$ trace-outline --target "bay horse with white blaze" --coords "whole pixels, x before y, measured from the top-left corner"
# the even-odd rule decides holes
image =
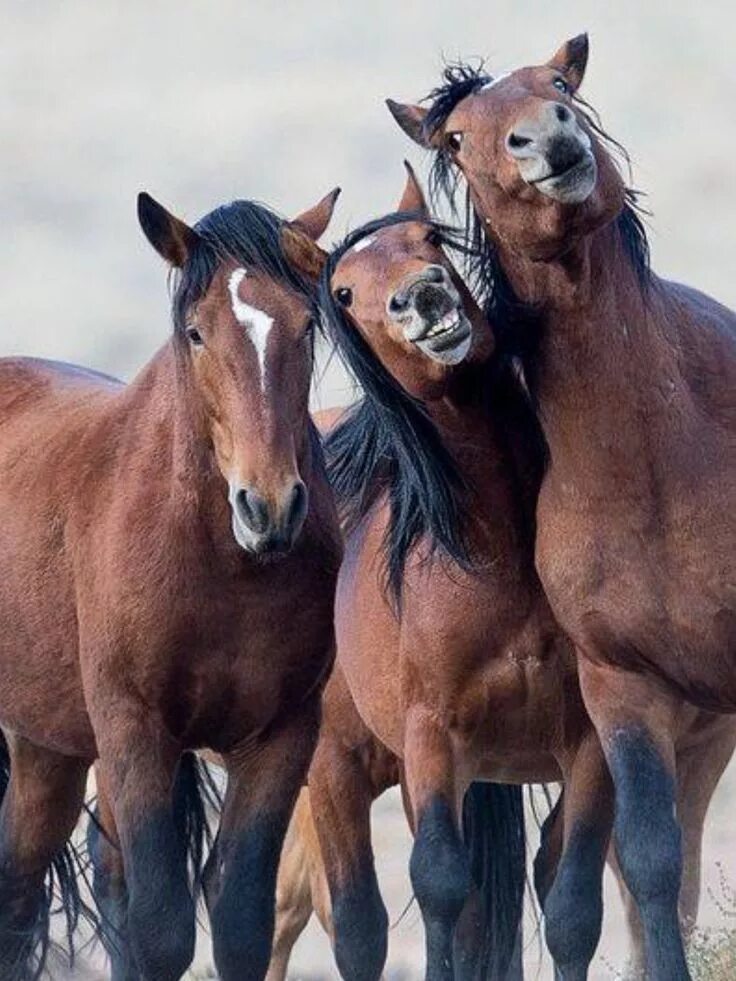
[[[185,822],[179,820],[183,752],[206,746],[222,754],[229,780],[206,889],[216,965],[222,979],[261,978],[267,969],[271,941],[275,879],[282,840],[317,737],[321,689],[333,661],[333,595],[342,550],[336,515],[308,405],[315,310],[313,284],[294,268],[289,253],[301,254],[327,226],[335,192],[291,224],[260,205],[241,200],[217,209],[190,228],[145,194],[139,197],[139,218],[146,237],[175,271],[174,334],[129,386],[82,368],[26,359],[0,361],[0,501],[5,515],[0,540],[5,571],[0,588],[0,722],[11,752],[10,782],[0,813],[0,973],[4,979],[24,976],[18,960],[24,933],[37,916],[44,870],[71,833],[82,805],[87,770],[95,758],[119,844],[118,879],[98,865],[96,883],[115,941],[114,978],[172,981],[181,977],[193,957],[196,913],[187,874]]]
[[[677,917],[682,858],[675,792],[679,733],[686,704],[731,714],[736,706],[736,316],[714,300],[686,286],[661,280],[650,269],[645,231],[611,153],[612,144],[578,93],[589,57],[586,34],[567,42],[547,63],[494,78],[468,66],[450,68],[428,107],[388,104],[399,125],[418,143],[435,152],[433,171],[437,188],[452,191],[460,175],[467,181],[471,239],[481,252],[476,272],[505,286],[509,301],[505,338],[521,355],[550,453],[537,510],[536,564],[556,617],[575,644],[584,699],[602,741],[616,788],[615,840],[622,872],[643,917],[649,975],[655,981],[689,979]]]

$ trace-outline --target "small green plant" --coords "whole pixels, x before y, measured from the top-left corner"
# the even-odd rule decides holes
[[[696,929],[691,940],[688,957],[694,981],[731,981],[736,978],[736,891],[726,878],[723,868],[719,863],[718,867],[719,875],[718,895],[712,893],[712,898],[724,921],[720,927],[708,929]]]

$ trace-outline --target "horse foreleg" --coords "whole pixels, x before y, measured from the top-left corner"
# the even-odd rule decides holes
[[[580,744],[574,758],[564,769],[565,786],[562,797],[563,833],[562,852],[554,879],[543,901],[546,939],[561,981],[584,981],[600,938],[603,912],[602,885],[604,867],[613,821],[613,787],[600,744],[594,732]]]
[[[285,981],[292,949],[308,922],[314,909],[310,869],[314,861],[309,851],[319,847],[314,840],[308,788],[302,788],[285,838],[280,861],[276,889],[276,914],[273,945],[266,981]],[[321,859],[318,854],[317,859],[321,866]]]
[[[388,918],[378,886],[371,843],[370,808],[376,793],[369,774],[358,752],[343,744],[335,727],[323,729],[309,775],[310,802],[331,903],[334,953],[341,977],[349,981],[376,981],[381,976],[387,953]],[[324,885],[320,878],[313,875],[312,881],[323,891]],[[320,917],[324,927],[329,906],[325,907]]]
[[[186,840],[174,817],[173,794],[180,749],[165,735],[162,725],[111,725],[109,718],[105,724],[95,726],[100,757],[98,767],[107,798],[111,805],[111,817],[119,838],[124,870],[124,886],[118,878],[117,885],[127,889],[127,917],[120,909],[116,913],[117,928],[123,932],[114,940],[123,952],[122,957],[132,958],[141,976],[148,981],[179,981],[193,959],[195,943],[195,909],[187,874]],[[140,708],[131,706],[130,719],[140,719]]]
[[[448,734],[429,714],[415,709],[408,714],[405,733],[404,778],[415,830],[415,839],[410,860],[410,877],[423,919],[425,930],[427,981],[453,981],[453,943],[456,926],[473,888],[470,864],[459,827],[459,815],[464,789],[457,784],[453,752]]]
[[[222,756],[229,776],[218,835],[205,872],[206,898],[211,920],[214,961],[222,981],[260,981],[267,974],[274,932],[276,879],[283,842],[299,791],[304,782],[319,728],[319,696],[314,696],[296,712],[260,740],[252,740]]]
[[[102,919],[101,930],[103,943],[111,963],[111,981],[139,981],[140,973],[135,965],[130,945],[127,922],[128,908],[128,893],[126,885],[122,851],[112,809],[112,805],[102,769],[98,766],[96,771],[97,801],[94,813],[89,820],[87,835],[88,850],[93,868],[92,888]]]
[[[61,852],[73,830],[82,808],[89,762],[65,757],[33,744],[12,734],[8,739],[10,778],[0,811],[0,976],[5,981],[23,981],[27,978],[40,976],[49,939],[48,902],[44,880],[52,860]],[[70,870],[62,870],[62,875],[75,874]]]
[[[579,673],[586,706],[598,732],[615,786],[615,812],[614,835],[617,856],[624,880],[637,905],[643,925],[648,977],[653,981],[690,981],[679,920],[678,906],[683,864],[681,833],[676,813],[676,803],[674,734],[681,705],[643,675],[637,675],[579,658]]]

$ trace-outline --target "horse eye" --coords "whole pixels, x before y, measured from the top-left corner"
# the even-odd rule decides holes
[[[443,242],[440,232],[436,229],[431,228],[428,232],[425,239],[427,243],[434,247],[438,248],[442,246]]]
[[[463,134],[459,132],[452,132],[447,135],[447,144],[452,152],[458,152],[461,148],[463,140]]]
[[[552,84],[563,94],[569,94],[570,90],[570,87],[564,78],[558,76],[554,79]]]
[[[351,305],[353,298],[352,290],[348,288],[338,288],[335,293],[335,297],[340,304],[345,307],[349,307]]]
[[[192,327],[186,328],[186,336],[191,345],[195,347],[202,347],[204,343],[201,335],[197,329]]]

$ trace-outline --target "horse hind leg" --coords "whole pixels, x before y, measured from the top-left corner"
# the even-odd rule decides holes
[[[85,761],[66,757],[37,746],[17,736],[9,736],[7,745],[3,739],[2,750],[5,764],[10,763],[9,779],[0,810],[0,976],[5,981],[25,981],[38,978],[43,974],[49,942],[49,917],[53,894],[47,877],[53,867],[67,919],[67,934],[70,944],[69,957],[73,960],[72,934],[84,909],[77,890],[76,871],[68,842],[82,808],[89,764]]]

